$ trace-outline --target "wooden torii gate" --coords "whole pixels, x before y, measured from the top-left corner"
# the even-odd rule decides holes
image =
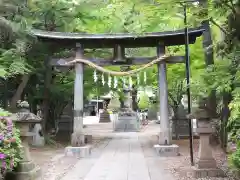
[[[71,57],[64,59],[64,62],[68,62],[80,58],[85,59],[100,66],[127,65],[142,65],[150,62],[159,57],[164,56],[166,47],[168,46],[185,45],[185,30],[139,34],[87,34],[73,33],[53,32],[49,32],[38,30],[33,30],[32,32],[41,42],[51,43],[51,45],[61,48],[76,48],[76,53],[75,57]],[[159,138],[159,145],[171,145],[170,122],[168,115],[168,105],[167,72],[166,63],[185,63],[185,56],[173,56],[165,59],[165,60],[158,63],[158,72],[160,92],[160,106],[161,128]],[[72,147],[84,147],[83,120],[83,94],[84,90],[83,87],[84,65],[83,63],[77,63],[73,64],[75,68],[74,103],[74,130],[72,138]],[[84,57],[84,49],[96,49],[99,48],[113,48],[113,55],[111,59],[90,59]],[[156,47],[156,57],[125,57],[125,48],[139,48],[142,47]],[[201,28],[188,29],[189,44],[195,43],[197,37],[201,36],[204,30]],[[63,60],[58,60],[56,65],[62,66]]]

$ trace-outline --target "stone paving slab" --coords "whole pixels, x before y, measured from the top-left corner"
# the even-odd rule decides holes
[[[116,133],[113,138],[109,143],[104,146],[101,151],[98,150],[89,158],[80,159],[78,162],[61,180],[122,180],[174,180],[172,176],[164,171],[161,166],[161,159],[154,155],[154,149],[146,145],[148,139],[142,139],[138,133]],[[153,154],[150,156],[145,156],[146,151],[148,155]]]
[[[83,180],[85,176],[86,176],[93,166],[97,161],[102,154],[102,152],[109,143],[109,140],[105,141],[103,141],[103,143],[97,148],[92,150],[91,156],[88,158],[79,159],[79,160],[65,175],[61,178],[58,179],[65,180]]]
[[[130,140],[130,150],[129,161],[128,176],[128,180],[150,180],[150,177],[149,170],[145,161],[145,158],[140,145],[138,138],[136,140],[135,138]]]

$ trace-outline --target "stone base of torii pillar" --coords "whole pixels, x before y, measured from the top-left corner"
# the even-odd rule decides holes
[[[171,139],[168,138],[171,137],[171,129],[161,129],[161,130],[158,136],[158,144],[154,145],[154,148],[159,156],[165,156],[163,157],[170,156],[178,156],[180,155],[179,150],[179,146],[171,143]]]
[[[90,144],[85,144],[92,141],[92,135],[85,135],[83,132],[79,131],[75,131],[72,135],[71,146],[69,146],[65,147],[65,156],[71,157],[82,158],[89,157],[91,154],[91,150],[92,148]],[[81,144],[78,143],[81,142]]]

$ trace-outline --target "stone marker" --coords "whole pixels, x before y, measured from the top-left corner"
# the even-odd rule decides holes
[[[42,131],[42,128],[40,124],[38,123],[39,124],[35,124],[35,125],[32,132],[34,133],[32,144],[34,146],[36,146],[41,147],[45,145],[45,140],[43,135],[41,131]]]
[[[161,145],[158,144],[154,145],[154,147],[156,151],[158,154],[159,155],[164,157],[171,156],[175,156],[179,155],[179,146],[174,144],[170,145]]]
[[[209,142],[210,136],[214,131],[213,127],[211,126],[209,113],[206,107],[205,100],[201,100],[200,104],[199,102],[199,107],[193,113],[189,115],[189,118],[194,119],[194,118],[198,120],[198,126],[195,131],[199,134],[200,138],[200,142],[198,156],[196,160],[196,164],[193,168],[193,175],[195,178],[216,177],[220,177],[224,176],[224,174],[222,170],[218,168],[217,169],[216,161],[213,157],[212,153],[212,149]]]
[[[69,157],[69,156],[80,157],[78,158],[83,158],[87,157],[91,155],[91,146],[86,145],[80,148],[78,147],[66,147],[65,150],[65,155]]]

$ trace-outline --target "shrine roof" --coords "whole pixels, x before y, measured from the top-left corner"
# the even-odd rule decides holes
[[[185,34],[184,29],[180,30],[172,31],[159,32],[149,33],[137,34],[127,33],[105,34],[96,34],[80,33],[58,32],[54,32],[38,30],[32,30],[32,34],[37,37],[40,41],[56,43],[59,46],[75,46],[77,42],[83,44],[85,48],[113,48],[117,44],[123,45],[125,47],[155,47],[161,42],[166,46],[183,45],[185,42]],[[189,28],[189,44],[195,43],[197,37],[201,36],[204,30],[205,29],[199,28]]]

